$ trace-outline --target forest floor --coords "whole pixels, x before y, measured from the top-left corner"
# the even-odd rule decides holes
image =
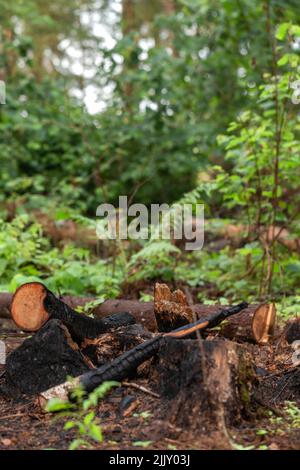
[[[174,425],[171,414],[168,419],[162,419],[160,399],[133,387],[123,386],[112,390],[98,405],[97,411],[103,434],[103,443],[93,445],[93,449],[136,449],[140,448],[168,450],[199,449],[258,449],[267,450],[300,449],[300,416],[291,407],[290,403],[284,401],[284,393],[274,398],[274,388],[279,384],[275,382],[285,368],[290,367],[290,348],[280,346],[280,337],[284,324],[273,342],[266,346],[248,344],[258,371],[262,371],[261,381],[265,371],[274,375],[274,382],[270,381],[263,394],[263,402],[258,404],[259,411],[242,418],[238,424],[219,431],[197,435],[194,431]],[[73,431],[64,431],[63,427],[68,418],[44,412],[35,398],[21,401],[9,401],[0,394],[0,449],[67,449],[75,437]],[[30,335],[18,331],[10,320],[0,320],[0,339],[5,341],[8,353],[20,345]],[[151,384],[144,378],[136,378],[131,383],[151,389]],[[6,366],[0,364],[0,387]]]

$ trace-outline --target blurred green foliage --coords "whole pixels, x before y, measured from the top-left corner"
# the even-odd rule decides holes
[[[67,4],[57,0],[51,3],[32,0],[24,2],[20,0],[9,5],[1,0],[1,49],[0,76],[7,81],[7,104],[1,107],[0,126],[0,155],[2,167],[0,181],[2,198],[38,194],[49,196],[94,215],[96,206],[104,200],[115,202],[119,194],[137,194],[140,202],[168,202],[176,200],[196,184],[199,171],[210,164],[223,162],[223,152],[216,142],[216,137],[225,131],[229,123],[244,109],[256,109],[264,73],[269,73],[272,67],[272,49],[269,36],[268,21],[274,26],[284,21],[297,22],[299,14],[296,1],[270,1],[271,8],[269,21],[266,15],[264,2],[230,0],[213,2],[204,0],[175,2],[173,15],[164,15],[163,1],[148,15],[140,4],[137,21],[123,38],[117,30],[115,47],[108,47],[82,22],[80,14],[89,8],[97,13],[98,6],[89,1],[75,0]],[[90,116],[79,103],[69,97],[69,92],[76,82],[92,83],[100,89],[99,98],[106,103],[105,110],[94,117]],[[84,50],[90,60],[100,59],[100,65],[93,68],[93,78],[89,81],[82,75],[77,77],[63,64],[68,63],[64,41],[68,41],[80,51]],[[113,2],[106,2],[106,9],[113,8]],[[100,92],[109,88],[108,94]],[[143,32],[148,25],[148,33]]]
[[[288,231],[292,239],[299,239],[299,106],[292,103],[293,85],[299,78],[299,6],[297,0],[213,0],[157,0],[153,2],[122,2],[123,10],[118,9],[113,1],[96,2],[84,0],[42,2],[38,0],[7,2],[0,0],[0,77],[7,85],[6,104],[0,107],[0,199],[2,215],[0,234],[0,256],[1,290],[14,290],[17,285],[29,279],[41,279],[56,291],[114,296],[119,293],[123,282],[160,279],[172,282],[182,280],[193,286],[214,287],[216,296],[239,297],[299,294],[299,263],[297,251],[280,245],[275,236],[266,239],[261,235],[263,229],[277,226]],[[251,235],[245,245],[185,254],[170,242],[159,240],[138,243],[130,248],[117,242],[114,259],[99,260],[86,249],[72,246],[63,248],[53,247],[41,230],[25,213],[38,209],[62,219],[79,214],[94,218],[97,205],[103,202],[116,202],[122,194],[146,204],[178,201],[205,202],[207,216],[237,221],[247,227]],[[94,85],[104,109],[95,115],[89,114],[79,98],[73,98],[74,90],[84,93],[88,85]],[[89,13],[99,16],[111,30],[112,41],[108,45],[83,18]],[[82,72],[76,72],[67,51],[70,45],[79,53]],[[113,11],[116,21],[110,24]]]

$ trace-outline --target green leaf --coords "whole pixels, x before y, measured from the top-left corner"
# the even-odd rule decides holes
[[[103,437],[101,429],[102,428],[94,423],[92,423],[89,429],[89,434],[91,438],[97,442],[101,442],[103,441]]]
[[[90,413],[85,416],[83,421],[86,426],[90,424],[93,420],[95,418],[95,414],[92,410]]]
[[[51,398],[47,403],[45,409],[48,412],[57,412],[69,410],[74,409],[74,405],[67,401],[62,400],[58,398]]]
[[[77,439],[73,440],[69,447],[69,450],[75,450],[79,448],[81,446],[89,446],[88,442],[82,439]]]
[[[148,441],[137,441],[133,442],[133,445],[137,447],[141,447],[145,448],[149,447],[152,443],[154,441],[150,441],[150,440]]]
[[[286,36],[291,25],[290,23],[283,23],[279,25],[276,32],[276,39],[280,40],[284,40]]]
[[[67,422],[66,422],[64,426],[64,430],[69,430],[75,427],[76,425],[77,424],[73,421],[69,421]]]

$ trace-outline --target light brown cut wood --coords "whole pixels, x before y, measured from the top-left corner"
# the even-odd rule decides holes
[[[272,304],[267,304],[259,306],[255,312],[253,316],[252,322],[252,326],[253,336],[256,342],[262,344],[268,343],[270,338],[274,333],[276,318],[276,308],[274,303],[270,303]]]
[[[185,294],[179,289],[172,293],[168,286],[165,284],[156,283],[154,289],[154,312],[159,331],[167,332],[179,327],[193,322],[194,318],[192,308],[188,304]]]
[[[18,288],[14,294],[11,306],[11,317],[19,328],[25,331],[37,331],[44,325],[49,318],[49,315],[44,306],[44,300],[46,296],[46,292],[45,287],[40,283],[35,282],[31,283],[28,283]]]
[[[229,321],[221,327],[220,333],[224,336],[230,339],[234,339],[236,341],[248,341],[263,344],[267,343],[273,337],[275,328],[276,318],[276,309],[275,304],[271,304],[251,305],[245,310],[234,317],[231,317]]]

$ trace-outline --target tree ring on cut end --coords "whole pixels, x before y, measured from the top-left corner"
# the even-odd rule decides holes
[[[49,318],[49,315],[44,306],[44,300],[47,294],[47,290],[44,285],[38,282],[33,282],[31,283],[27,283],[19,287],[14,294],[11,306],[11,311],[12,319],[19,328],[25,331],[37,331],[44,325]]]
[[[252,330],[254,338],[258,343],[264,344],[268,342],[270,337],[273,336],[275,327],[276,319],[276,308],[274,303],[269,303],[271,304],[267,304],[259,306],[255,312],[252,323]]]

